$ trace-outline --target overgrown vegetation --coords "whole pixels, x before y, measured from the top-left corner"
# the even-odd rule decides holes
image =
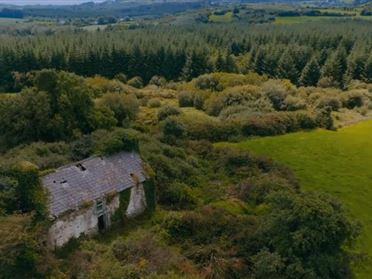
[[[358,191],[345,187],[350,167],[359,169],[358,175],[366,180],[353,179],[355,183],[367,185],[368,163],[353,161],[368,145],[364,136],[357,146],[346,145],[347,155],[333,147],[339,143],[334,137],[329,143],[323,136],[312,140],[327,150],[314,148],[310,153],[324,156],[309,167],[306,155],[312,145],[305,140],[307,135],[340,135],[334,131],[348,124],[371,118],[372,112],[372,21],[350,20],[350,10],[334,16],[327,9],[298,8],[299,17],[337,17],[343,19],[292,25],[268,24],[278,16],[296,18],[292,7],[265,5],[265,9],[247,5],[218,6],[160,18],[135,20],[110,17],[95,18],[96,5],[91,3],[75,8],[60,8],[61,13],[72,13],[68,20],[57,28],[38,28],[26,19],[21,22],[29,27],[0,29],[0,92],[0,111],[0,278],[247,278],[265,279],[330,278],[354,278],[359,273],[361,264],[370,265],[368,257],[360,247],[371,230],[367,209],[358,211],[344,198],[346,194],[359,204],[368,204],[368,187]],[[39,178],[58,167],[96,155],[110,155],[124,150],[140,152],[148,178],[144,186],[148,211],[137,219],[126,219],[125,214],[130,196],[129,190],[120,193],[120,207],[113,217],[113,229],[95,237],[74,239],[59,251],[48,251],[46,237],[49,224],[47,196]],[[286,145],[259,145],[277,158],[295,156],[305,176],[294,163],[296,177],[290,169],[281,164],[241,148],[246,140],[256,143],[269,141],[293,136],[295,140]],[[342,165],[339,184],[325,179],[314,165],[326,163],[331,168],[333,162]],[[158,4],[153,14],[162,14],[170,9],[200,8],[200,3],[169,3]],[[123,3],[110,2],[102,4],[102,9],[117,14],[130,12],[112,8]],[[49,13],[54,11],[35,7],[13,16],[23,17],[27,13]],[[83,29],[76,27],[91,24],[96,19],[100,29]],[[138,7],[133,3],[134,13],[147,14],[146,5]],[[87,18],[73,19],[78,12],[89,13]],[[33,19],[49,25],[51,19]],[[367,5],[358,12],[369,13]],[[111,199],[118,193],[109,193],[106,198]],[[334,198],[340,196],[346,207]],[[331,189],[328,196],[320,189]],[[354,134],[347,138],[352,143]]]
[[[26,160],[40,169],[35,173],[41,175],[50,169],[97,154],[112,154],[122,150],[138,150],[145,162],[145,167],[153,179],[144,186],[149,209],[140,222],[143,229],[139,229],[135,221],[123,220],[123,209],[116,212],[114,230],[107,241],[79,239],[78,245],[61,254],[48,253],[42,240],[45,215],[37,214],[45,205],[38,188],[29,187],[30,178],[38,180],[38,175],[21,179],[4,171],[0,178],[0,197],[1,213],[6,220],[44,216],[43,218],[32,218],[33,225],[22,225],[21,231],[28,230],[39,235],[40,239],[18,237],[28,247],[8,256],[6,262],[0,262],[7,275],[25,265],[33,265],[26,273],[31,277],[55,276],[60,275],[76,277],[87,274],[91,277],[125,277],[174,278],[240,278],[244,277],[267,278],[275,275],[279,278],[296,278],[310,274],[315,277],[328,278],[352,278],[350,248],[359,233],[359,226],[348,218],[341,204],[326,195],[303,193],[297,180],[290,170],[270,160],[232,149],[214,147],[211,143],[223,140],[235,141],[243,137],[276,135],[320,127],[334,130],[349,115],[362,119],[370,115],[371,88],[369,84],[354,82],[349,91],[331,88],[297,87],[287,80],[275,80],[253,74],[214,73],[198,77],[188,82],[151,84],[139,90],[116,79],[110,80],[102,77],[84,78],[69,73],[51,70],[44,70],[28,76],[28,86],[15,95],[3,96],[0,100],[2,147],[1,161],[4,166],[9,167]],[[44,110],[32,112],[31,99],[44,98]],[[122,192],[120,199],[124,211],[129,198],[129,192]],[[59,126],[50,127],[50,119],[61,119]],[[158,107],[147,104],[152,98],[159,101]],[[26,132],[24,123],[38,132]],[[0,231],[5,229],[6,222],[1,222]]]

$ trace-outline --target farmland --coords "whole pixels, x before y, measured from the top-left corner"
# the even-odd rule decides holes
[[[294,133],[280,136],[250,139],[231,145],[259,154],[266,155],[291,167],[300,181],[301,186],[306,190],[326,192],[340,199],[353,217],[361,223],[363,227],[362,236],[357,244],[358,250],[370,254],[372,250],[372,221],[370,213],[372,209],[371,201],[372,197],[372,178],[371,174],[372,156],[372,121],[365,121],[358,124],[340,129],[336,132],[323,130]],[[358,278],[368,278],[367,274],[371,272],[371,266],[364,272],[360,272]]]

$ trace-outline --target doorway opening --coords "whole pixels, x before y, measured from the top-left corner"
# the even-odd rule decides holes
[[[105,220],[104,215],[102,215],[98,217],[98,228],[99,232],[101,232],[105,231],[106,227],[106,223]]]

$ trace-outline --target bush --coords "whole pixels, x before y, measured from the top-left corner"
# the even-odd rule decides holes
[[[126,75],[122,73],[120,73],[114,76],[116,77],[113,77],[123,83],[127,83],[128,79]]]
[[[222,91],[223,89],[222,85],[220,84],[218,79],[212,75],[210,75],[206,74],[199,77],[195,80],[195,86],[200,89],[205,90],[218,91]]]
[[[331,108],[332,111],[338,111],[341,107],[341,102],[338,97],[334,96],[322,96],[318,101],[316,105],[316,108],[321,109],[323,109],[327,107]]]
[[[179,138],[183,138],[186,134],[186,131],[184,125],[177,119],[173,117],[169,118],[167,118],[164,122],[163,128],[163,132],[164,136],[169,137]]]
[[[192,93],[191,92],[183,91],[178,94],[178,102],[180,107],[192,107],[194,104],[194,98]]]
[[[134,77],[129,80],[128,80],[127,84],[135,88],[141,89],[144,85],[143,80],[142,78],[137,76],[138,77]]]
[[[212,141],[220,141],[227,140],[232,137],[239,135],[239,131],[238,124],[234,122],[228,121],[223,122],[216,119],[210,119],[200,119],[190,120],[185,123],[186,128],[187,132],[187,138],[195,140],[200,140],[204,139]]]
[[[193,103],[195,108],[199,110],[202,110],[204,106],[204,98],[200,95],[199,94],[195,94],[194,96]]]
[[[138,151],[139,147],[138,139],[137,135],[134,131],[118,128],[112,131],[102,130],[98,130],[92,133],[92,138],[93,146],[95,153],[102,154],[108,154],[108,155],[117,153],[121,151]]]
[[[108,93],[103,96],[101,100],[101,104],[107,107],[114,112],[115,117],[118,121],[119,125],[126,126],[125,122],[129,122],[131,120],[135,119],[137,114],[139,110],[139,103],[137,99],[134,95],[121,94],[117,93]]]
[[[270,80],[264,83],[262,88],[264,95],[268,97],[272,103],[274,109],[279,111],[281,110],[285,110],[286,108],[285,100],[290,93],[287,88],[283,83],[279,81]]]
[[[179,115],[181,112],[178,108],[169,106],[165,106],[160,109],[158,113],[158,120],[160,121],[164,120],[168,117],[174,115]]]
[[[245,121],[242,125],[242,131],[244,135],[254,135],[265,136],[281,134],[296,131],[300,129],[311,129],[317,127],[317,122],[314,116],[309,113],[305,112],[281,112],[279,113],[273,113],[262,115],[253,116]]]
[[[191,188],[187,185],[183,183],[176,182],[168,186],[163,190],[159,194],[159,200],[162,204],[166,205],[171,208],[178,210],[191,209],[195,208],[198,203],[198,201],[196,197],[193,193]]]
[[[306,109],[306,102],[302,98],[293,96],[291,95],[289,95],[285,98],[284,103],[285,109],[288,111],[294,111],[304,109]]]
[[[161,104],[160,100],[156,98],[154,98],[150,99],[147,103],[147,106],[151,108],[157,108],[161,106]]]
[[[156,76],[157,75],[153,76],[149,82],[150,85],[155,85],[159,87],[163,87],[166,83],[166,79],[164,77]]]
[[[349,109],[352,109],[356,107],[360,107],[363,106],[363,96],[361,93],[357,92],[351,92],[347,93],[343,101],[344,108],[345,107]]]

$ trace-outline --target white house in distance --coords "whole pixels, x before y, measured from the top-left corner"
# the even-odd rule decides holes
[[[47,189],[49,199],[48,204],[49,214],[52,224],[49,229],[48,240],[50,247],[60,247],[67,243],[71,238],[76,238],[83,234],[92,234],[107,229],[111,223],[111,217],[120,205],[119,195],[122,191],[130,189],[130,200],[125,214],[129,217],[134,217],[144,212],[146,208],[146,201],[143,183],[146,179],[146,175],[143,168],[140,156],[134,152],[122,152],[111,156],[103,157],[92,157],[85,160],[62,167],[47,175],[42,178],[42,184]]]

